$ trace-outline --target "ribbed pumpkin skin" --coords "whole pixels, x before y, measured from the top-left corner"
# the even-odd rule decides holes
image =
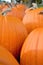
[[[4,46],[6,48],[12,53],[13,53],[16,58],[18,57],[20,50],[21,47],[27,35],[27,32],[24,26],[20,21],[20,20],[12,16],[0,16],[0,45]]]
[[[7,50],[1,46],[0,47],[0,65],[19,65],[19,64],[16,60],[12,55],[9,51],[8,53],[8,50]]]
[[[38,27],[42,27],[43,25],[43,14],[40,14],[41,11],[43,11],[43,8],[36,8],[38,9],[30,10],[26,10],[26,14],[23,19],[23,24],[26,26],[28,33],[32,31],[34,29]]]
[[[21,20],[22,20],[25,14],[25,10],[27,9],[25,5],[21,4],[22,5],[18,5],[13,8],[12,9],[11,11],[6,14],[8,15],[12,15],[20,19]]]
[[[36,29],[29,34],[23,45],[21,52],[20,61],[20,65],[43,65],[43,28],[38,28]]]

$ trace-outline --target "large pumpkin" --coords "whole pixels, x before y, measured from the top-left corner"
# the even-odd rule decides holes
[[[27,35],[27,32],[24,26],[20,21],[20,20],[12,16],[0,16],[0,45],[4,46],[6,48],[13,54],[15,54],[13,55],[17,58],[20,56],[18,56],[22,45]]]
[[[14,58],[10,52],[1,46],[0,47],[0,65],[19,65],[15,58]]]
[[[19,65],[43,65],[43,28],[38,28],[36,29],[30,33],[24,43],[21,51],[20,62],[21,64]]]
[[[25,5],[21,4],[22,5],[18,5],[12,8],[10,12],[7,13],[7,15],[12,15],[20,19],[21,20],[22,20],[25,14],[25,10],[27,9]]]
[[[43,8],[36,8],[38,9],[30,10],[31,9],[26,10],[26,14],[23,19],[23,24],[26,26],[28,33],[32,31],[34,29],[38,27],[42,27],[43,25]]]

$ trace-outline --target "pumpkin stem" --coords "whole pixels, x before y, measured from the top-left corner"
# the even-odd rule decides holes
[[[38,7],[37,3],[32,3],[33,8],[38,8]]]
[[[43,14],[43,11],[42,11],[38,14]]]
[[[38,8],[37,4],[36,3],[32,3],[32,7],[29,8],[30,11],[35,9]]]

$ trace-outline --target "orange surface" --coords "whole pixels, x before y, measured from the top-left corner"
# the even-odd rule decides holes
[[[20,61],[20,65],[43,65],[43,28],[38,28],[36,29],[29,34],[23,45],[21,52]]]
[[[5,46],[3,47],[7,48],[17,59],[22,45],[24,41],[27,36],[27,32],[24,26],[18,18],[17,20],[17,18],[10,15],[11,16],[0,16],[0,45]]]
[[[12,8],[11,12],[8,12],[7,15],[12,15],[20,19],[21,20],[22,20],[25,14],[25,10],[27,9],[25,5],[19,4],[21,5],[18,5],[13,8]]]
[[[29,11],[27,8],[26,14],[23,19],[23,24],[26,26],[28,33],[32,31],[34,29],[38,27],[43,27],[43,14],[40,14],[41,11],[43,11],[43,8],[39,8]]]
[[[0,47],[0,65],[19,65],[19,64],[9,51],[4,48],[1,46]]]

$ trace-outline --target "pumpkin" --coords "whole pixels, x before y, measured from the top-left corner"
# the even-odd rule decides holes
[[[17,4],[16,7],[21,9],[25,11],[27,9],[26,5],[22,4]]]
[[[6,16],[8,15],[4,16],[1,16],[0,14],[0,45],[1,45],[7,49],[18,59],[20,51],[21,48],[24,41],[27,36],[27,30],[26,30],[24,25],[22,24],[20,20],[15,17],[11,16],[12,15]]]
[[[8,50],[1,46],[0,47],[0,65],[19,65],[19,64],[13,56]]]
[[[38,13],[42,11],[43,11],[43,7],[37,8],[33,8],[35,7],[26,9],[25,14],[28,14],[32,12]]]
[[[31,32],[28,36],[24,43],[21,51],[20,60],[20,65],[43,65],[43,28],[37,28]]]
[[[6,14],[8,15],[12,15],[20,19],[21,20],[22,20],[25,14],[26,6],[24,5],[20,5],[22,4],[18,5],[14,7],[13,7],[11,11]]]
[[[33,29],[34,29],[38,27],[42,27],[43,25],[43,7],[41,8],[39,8],[32,10],[29,9],[25,11],[26,15],[24,16],[23,21],[22,21],[26,28],[29,34]]]

